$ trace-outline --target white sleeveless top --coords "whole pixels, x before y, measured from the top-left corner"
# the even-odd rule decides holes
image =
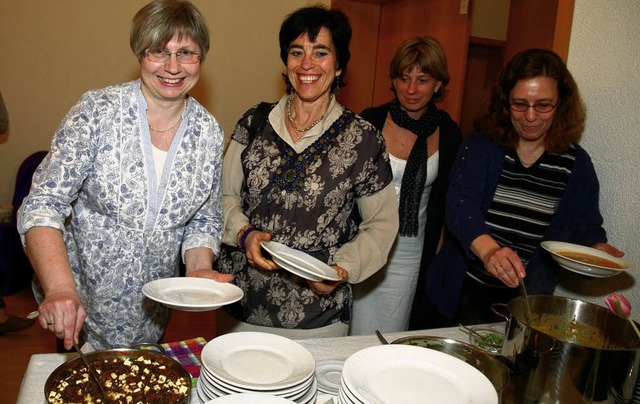
[[[438,173],[439,151],[438,151],[428,158],[427,165],[427,176],[423,193],[420,204],[419,213],[419,225],[417,237],[411,237],[417,240],[420,250],[422,249],[422,242],[424,238],[426,219],[426,215],[427,205],[432,187],[433,183],[437,177]],[[407,160],[401,159],[389,154],[393,177],[393,181],[397,196],[398,205],[400,196],[402,182],[407,162]]]
[[[377,329],[384,331],[398,331],[407,330],[409,323],[409,318],[418,280],[427,220],[426,213],[430,193],[438,172],[439,152],[435,152],[427,161],[427,177],[419,208],[419,224],[417,237],[397,236],[385,267],[363,282],[355,285],[351,327],[351,335],[370,335]],[[390,161],[393,174],[393,181],[399,202],[402,182],[407,162],[390,154]]]

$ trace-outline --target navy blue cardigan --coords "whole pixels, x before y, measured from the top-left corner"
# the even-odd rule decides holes
[[[428,297],[444,316],[452,317],[455,313],[467,267],[467,259],[478,259],[470,250],[471,242],[481,235],[490,233],[484,220],[497,186],[505,156],[505,149],[499,147],[483,133],[474,132],[468,136],[460,149],[450,175],[450,182],[446,200],[446,225],[449,232],[442,249],[434,258],[426,272],[426,292]],[[544,240],[563,241],[589,246],[607,241],[599,206],[599,184],[594,167],[588,153],[576,144],[576,160],[565,191],[554,216],[544,235]],[[557,283],[558,266],[542,248],[538,247],[528,264],[525,284],[530,294],[552,294]]]

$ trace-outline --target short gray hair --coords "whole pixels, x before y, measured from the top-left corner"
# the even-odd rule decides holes
[[[210,34],[204,16],[191,2],[184,0],[154,0],[146,5],[136,13],[132,20],[130,36],[130,47],[140,62],[144,57],[147,50],[153,47],[164,47],[176,34],[180,40],[185,36],[192,39],[199,46],[200,62],[204,61],[210,46]]]

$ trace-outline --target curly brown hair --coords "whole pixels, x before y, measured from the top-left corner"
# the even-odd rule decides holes
[[[545,138],[545,149],[552,153],[560,153],[566,151],[570,144],[579,143],[584,128],[586,117],[586,111],[577,86],[573,78],[562,59],[554,52],[544,49],[529,49],[515,55],[503,69],[493,90],[490,101],[486,110],[475,122],[476,128],[483,131],[500,146],[513,148],[517,146],[519,136],[515,130],[511,121],[510,94],[518,81],[538,77],[548,77],[554,79],[558,87],[558,99],[552,123]]]

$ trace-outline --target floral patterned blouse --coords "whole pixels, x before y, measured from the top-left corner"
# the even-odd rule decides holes
[[[209,247],[217,255],[220,249],[222,225],[221,189],[221,172],[224,136],[221,128],[213,116],[193,98],[188,98],[182,121],[168,152],[161,178],[156,178],[146,111],[147,106],[140,87],[140,80],[86,93],[66,116],[54,135],[50,152],[35,174],[31,191],[20,209],[18,227],[22,236],[33,226],[53,227],[62,230],[78,292],[88,314],[82,333],[95,349],[126,347],[143,342],[157,342],[163,335],[170,313],[168,309],[143,297],[142,286],[152,280],[179,275],[180,253],[195,247]],[[36,292],[42,300],[41,290],[36,285]]]
[[[390,183],[392,176],[384,141],[380,134],[363,119],[346,109],[316,141],[299,154],[276,133],[270,123],[249,143],[248,129],[254,112],[253,107],[239,120],[231,140],[247,146],[242,153],[244,184],[241,192],[242,210],[252,224],[260,230],[272,234],[272,240],[305,252],[329,264],[340,247],[357,236],[360,220],[356,200],[377,193]],[[348,322],[350,318],[351,286],[345,282],[328,295],[316,295],[305,280],[284,270],[272,271],[260,271],[247,265],[245,254],[236,247],[223,244],[218,263],[218,271],[236,275],[235,281],[246,293],[239,303],[225,308],[235,318],[251,324],[270,327],[308,329],[323,327],[339,321]]]

